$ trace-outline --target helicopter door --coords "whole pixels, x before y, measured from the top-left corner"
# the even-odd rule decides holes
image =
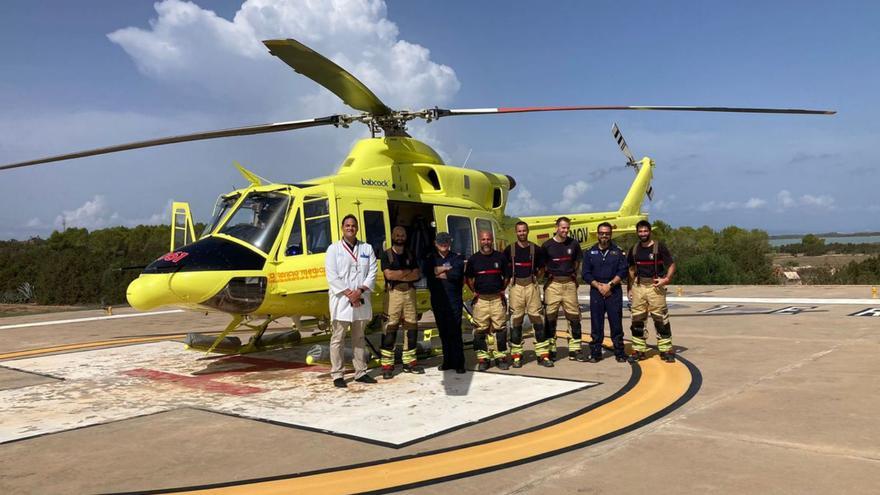
[[[195,234],[189,206],[187,202],[173,202],[172,207],[170,253],[195,241]]]

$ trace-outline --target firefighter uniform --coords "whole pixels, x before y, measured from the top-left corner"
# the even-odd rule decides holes
[[[582,273],[582,277],[585,283],[590,285],[590,304],[591,338],[590,351],[591,359],[599,361],[602,357],[602,344],[604,337],[604,319],[607,312],[615,356],[620,360],[625,358],[622,323],[623,293],[621,281],[626,280],[627,274],[627,264],[626,255],[615,243],[611,242],[606,250],[602,250],[597,243],[585,252]],[[620,279],[612,288],[611,294],[607,297],[603,296],[598,289],[592,286],[592,282],[609,283],[616,277]]]
[[[546,330],[551,342],[551,351],[555,351],[556,331],[559,306],[562,306],[566,318],[569,324],[569,359],[584,358],[586,351],[581,340],[581,317],[577,294],[577,264],[581,261],[582,251],[578,243],[574,238],[568,237],[561,243],[552,238],[543,244],[547,259],[546,263],[547,281],[544,294],[547,322]]]
[[[443,353],[442,368],[447,369],[462,370],[465,366],[461,328],[462,310],[462,296],[464,269],[465,261],[463,256],[451,250],[445,257],[435,250],[426,259],[424,272],[427,276],[432,308],[439,331]],[[437,278],[434,274],[434,267],[447,265],[452,268],[446,272],[446,279]]]
[[[508,353],[506,324],[507,317],[504,290],[510,275],[510,267],[504,254],[496,250],[487,255],[480,252],[474,253],[468,260],[465,270],[465,276],[473,281],[474,300],[473,309],[473,317],[475,321],[474,336],[474,347],[479,363],[479,369],[485,369],[493,357],[500,367],[507,367],[506,360]],[[488,347],[487,336],[494,332],[496,350],[491,352]]]
[[[381,343],[381,364],[384,372],[391,371],[394,366],[394,351],[397,339],[397,333],[402,321],[405,334],[402,361],[406,371],[417,365],[416,354],[417,328],[416,293],[414,282],[403,282],[386,280],[384,304],[387,319]],[[399,255],[389,248],[380,255],[381,270],[402,270],[418,268],[418,264],[410,251],[406,250]]]
[[[635,273],[632,287],[631,316],[632,348],[637,353],[645,353],[647,349],[645,324],[649,315],[653,321],[657,336],[658,349],[662,354],[672,350],[671,331],[668,315],[668,309],[666,299],[667,287],[653,287],[654,280],[665,276],[668,267],[673,263],[673,259],[668,249],[664,244],[654,241],[653,246],[643,248],[639,242],[630,250],[627,260],[631,267],[635,267]]]
[[[527,247],[522,247],[515,242],[505,249],[505,254],[511,265],[513,281],[509,290],[509,302],[511,313],[510,346],[512,359],[515,367],[519,367],[523,351],[523,321],[527,315],[534,329],[535,341],[535,352],[541,362],[549,357],[549,340],[545,333],[541,298],[538,287],[537,278],[538,272],[543,269],[545,262],[544,249],[529,241]]]

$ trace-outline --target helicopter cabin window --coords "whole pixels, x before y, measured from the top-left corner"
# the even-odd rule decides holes
[[[233,237],[252,245],[264,252],[268,252],[276,239],[288,207],[290,197],[286,194],[271,192],[253,192],[246,197],[221,229],[219,233]]]
[[[494,238],[494,231],[492,222],[490,220],[477,218],[475,221],[476,226],[476,230],[478,234],[483,231],[487,231],[493,234]]]
[[[299,211],[294,212],[294,221],[285,249],[285,256],[294,256],[303,254],[302,229],[302,223]]]
[[[382,211],[363,211],[364,228],[366,236],[366,242],[371,245],[375,253],[381,253],[384,249],[384,245],[386,238],[384,215]]]
[[[303,202],[303,215],[305,219],[305,225],[306,245],[309,254],[325,253],[332,241],[331,232],[331,220],[329,214],[329,203],[327,197],[319,197],[307,196]]]
[[[451,215],[447,217],[447,224],[449,232],[453,239],[452,248],[463,255],[467,258],[474,252],[473,247],[473,235],[471,227],[471,222],[469,218]]]
[[[241,194],[234,194],[229,196],[225,196],[221,195],[218,199],[215,205],[211,221],[202,233],[202,237],[206,236],[214,231],[221,221],[239,198]]]
[[[470,178],[468,175],[464,175],[463,177],[464,183],[464,188],[466,189],[470,189]]]
[[[502,191],[500,187],[495,187],[493,193],[493,209],[498,208],[502,206]]]

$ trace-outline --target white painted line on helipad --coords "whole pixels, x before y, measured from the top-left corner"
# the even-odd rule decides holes
[[[771,298],[747,297],[687,296],[672,296],[667,298],[667,302],[692,303],[754,303],[777,304],[832,305],[874,305],[880,308],[880,299],[814,298]],[[589,296],[584,297],[579,297],[579,301],[586,302],[590,300]]]
[[[117,315],[93,317],[37,322],[18,324],[0,326],[0,330],[53,325],[105,320],[127,318],[177,313],[185,311],[177,308],[176,310],[170,310],[140,313],[123,314]]]

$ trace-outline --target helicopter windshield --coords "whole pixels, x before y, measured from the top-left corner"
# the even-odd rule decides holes
[[[202,238],[213,232],[218,225],[220,221],[224,218],[226,214],[239,198],[241,194],[234,194],[229,196],[223,195],[219,197],[215,205],[211,221],[206,227],[202,234]]]
[[[288,195],[274,192],[262,193],[255,192],[248,195],[218,233],[231,236],[250,244],[264,252],[268,252],[277,236],[283,221],[290,199]]]

